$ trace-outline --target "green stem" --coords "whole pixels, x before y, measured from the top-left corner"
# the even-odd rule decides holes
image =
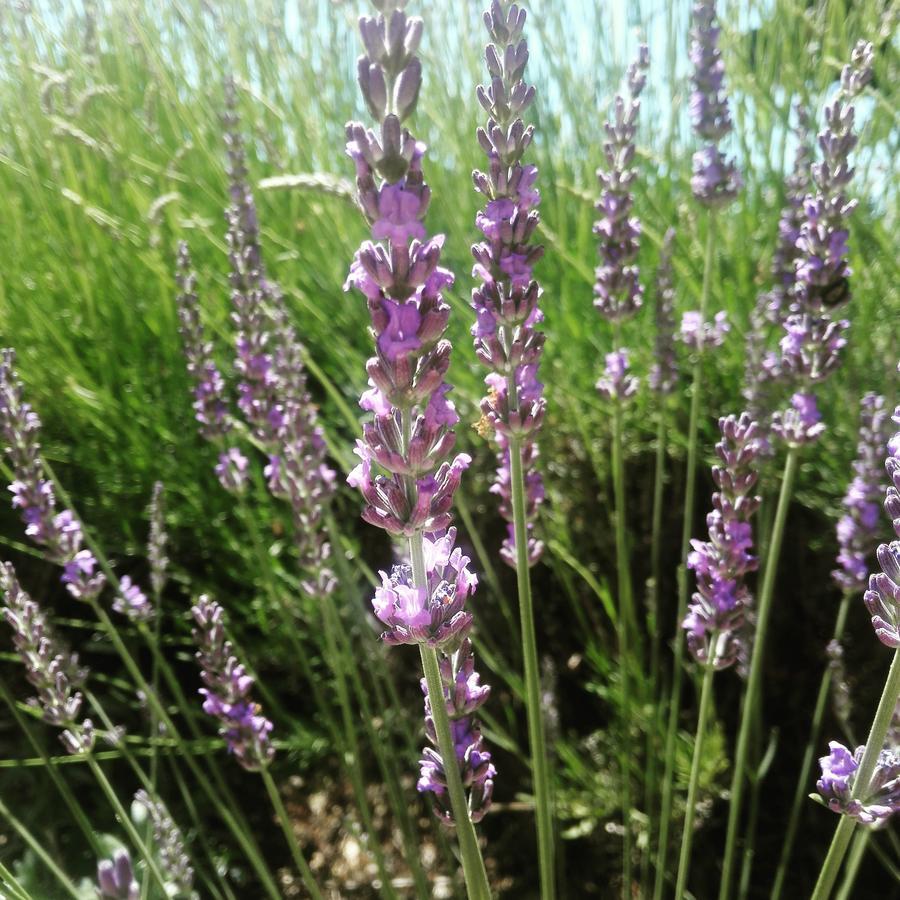
[[[651,569],[647,631],[651,641],[650,686],[653,709],[652,723],[647,732],[646,749],[647,769],[644,802],[648,823],[654,820],[654,807],[657,793],[658,763],[657,743],[661,720],[658,714],[662,712],[662,704],[658,702],[661,690],[660,677],[661,633],[659,626],[660,578],[660,562],[667,435],[665,407],[661,404],[658,412],[656,444],[656,458],[653,499],[651,539]],[[647,844],[641,860],[641,897],[649,894],[649,875],[652,852],[652,828],[648,827]]]
[[[635,626],[631,589],[630,571],[625,523],[625,498],[621,399],[617,396],[614,403],[614,430],[612,446],[612,459],[615,509],[614,513],[617,569],[619,663],[621,683],[621,706],[622,728],[620,748],[620,768],[623,832],[623,896],[630,897],[632,885],[631,796],[631,705],[629,667],[631,663],[629,633]]]
[[[318,886],[298,843],[282,800],[268,767],[263,767],[260,772],[263,781],[294,861],[309,894],[315,900],[325,900]]]
[[[797,448],[790,448],[787,454],[759,600],[757,624],[745,694],[737,743],[731,784],[729,814],[722,878],[720,885],[719,900],[728,900],[736,848],[747,759],[753,720],[753,709],[759,698],[762,681],[763,664],[768,624],[771,612],[775,581],[789,505],[799,457]]]
[[[511,490],[516,558],[516,572],[519,600],[525,685],[526,711],[534,790],[541,891],[542,900],[552,900],[555,896],[555,883],[553,811],[549,769],[544,732],[543,714],[540,693],[540,678],[529,565],[525,494],[521,439],[514,437],[509,442]]]
[[[685,641],[680,638],[681,626],[686,612],[688,597],[688,582],[686,564],[693,524],[695,501],[700,403],[702,391],[702,356],[698,354],[693,366],[686,471],[685,496],[677,583],[678,597],[676,619],[672,686],[669,701],[669,713],[666,734],[664,772],[653,900],[661,900],[666,876],[666,865],[674,788],[675,745],[676,741],[683,679]],[[701,320],[705,321],[708,309],[714,256],[715,214],[711,210],[708,221],[700,305]]]
[[[0,891],[0,896],[7,896],[8,894],[8,900],[34,900],[19,883],[13,874],[1,861],[0,863],[0,885],[6,893],[5,895]]]
[[[860,829],[855,834],[848,858],[844,876],[836,900],[851,900],[853,888],[858,875],[861,863],[864,857],[871,834],[870,829]]]
[[[53,875],[67,894],[77,900],[82,900],[83,895],[78,891],[72,882],[44,848],[41,842],[36,839],[26,827],[13,815],[4,802],[0,798],[0,815],[7,820],[23,841],[35,854]]]
[[[456,762],[456,753],[447,713],[437,651],[424,644],[419,644],[420,655],[425,676],[430,706],[445,776],[458,838],[467,892],[469,900],[490,900],[491,894],[475,830],[469,814],[468,805],[458,766]],[[421,548],[421,536],[410,539],[412,543],[418,540]],[[420,563],[424,570],[424,560]]]
[[[833,669],[828,665],[823,672],[816,701],[809,735],[793,799],[788,825],[783,843],[782,851],[770,900],[780,900],[799,823],[801,810],[809,788],[809,780],[829,696]],[[852,595],[848,590],[843,595],[839,608],[832,640],[839,641],[843,634]]]
[[[880,753],[883,749],[886,737],[900,693],[900,647],[894,651],[893,659],[865,746],[864,753],[854,777],[852,799],[861,799],[866,796]],[[842,815],[820,874],[811,900],[828,900],[856,824],[856,819]]]
[[[718,637],[714,632],[711,639],[709,657],[705,666],[701,690],[696,738],[694,746],[686,804],[675,896],[676,900],[681,900],[685,895],[690,865],[692,839],[694,830],[693,823],[696,807],[696,801],[702,757],[702,751],[715,671],[714,663],[715,655],[713,651]]]
[[[154,854],[138,831],[97,761],[88,753],[86,759],[88,765],[132,843],[138,849],[146,864],[150,874],[160,888],[163,896],[167,896],[167,884],[165,876],[161,870]]]

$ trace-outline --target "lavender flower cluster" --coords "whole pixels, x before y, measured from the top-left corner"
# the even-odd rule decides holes
[[[457,763],[464,776],[464,786],[468,793],[468,811],[473,822],[477,823],[483,818],[490,804],[496,770],[491,761],[491,753],[486,750],[478,722],[473,714],[489,697],[490,687],[481,685],[479,675],[475,670],[471,641],[466,637],[455,652],[443,657],[440,664],[445,701],[454,741]],[[422,687],[425,697],[426,735],[433,746],[424,750],[418,787],[418,791],[432,793],[434,813],[447,826],[453,823],[443,762],[437,749],[437,740],[426,683],[423,678]]]
[[[840,550],[837,558],[838,568],[832,573],[835,580],[845,591],[855,592],[864,590],[870,573],[868,559],[877,541],[877,527],[879,523],[882,491],[880,481],[883,451],[887,442],[886,427],[888,418],[883,397],[870,393],[863,397],[857,454],[853,466],[853,476],[843,500],[845,512],[837,524],[837,534]]]
[[[692,90],[689,107],[692,124],[697,135],[706,142],[705,146],[694,154],[691,184],[694,196],[702,204],[711,208],[723,206],[735,198],[742,185],[740,176],[733,161],[726,158],[718,144],[733,128],[724,85],[725,68],[718,42],[721,28],[717,25],[716,0],[700,0],[693,5],[691,36],[690,59],[693,66],[692,79]]]
[[[78,656],[65,648],[53,633],[45,614],[20,586],[13,565],[3,562],[0,566],[0,589],[3,593],[3,616],[13,631],[13,644],[25,668],[28,681],[37,690],[37,696],[28,702],[42,710],[44,722],[63,729],[60,738],[68,753],[75,754],[89,752],[93,747],[95,738],[93,725],[90,719],[82,717],[83,697],[78,688],[84,684],[89,671],[79,666]]]
[[[476,585],[450,527],[452,498],[471,459],[464,453],[451,458],[458,416],[447,396],[450,387],[444,380],[450,361],[451,343],[444,337],[450,309],[441,292],[452,284],[453,274],[439,266],[443,237],[427,238],[423,219],[431,196],[421,168],[426,148],[402,124],[415,108],[421,82],[421,64],[416,54],[422,32],[422,21],[405,15],[403,4],[377,3],[378,15],[359,20],[365,51],[358,64],[359,83],[369,111],[379,123],[379,134],[354,121],[347,125],[347,153],[356,165],[357,201],[371,229],[371,238],[356,253],[345,287],[358,289],[367,301],[375,342],[375,356],[366,363],[370,385],[359,405],[373,415],[355,449],[361,461],[347,479],[365,498],[364,519],[394,535],[410,539],[410,564],[396,565],[388,576],[385,572],[372,604],[376,615],[386,626],[386,642],[424,644],[442,651],[444,664],[459,649],[472,621],[464,603]],[[464,784],[469,785],[474,809],[485,809],[491,794],[483,792],[483,773],[472,769],[483,757],[471,752],[457,760]],[[441,792],[437,776],[431,781],[437,797]]]
[[[678,375],[678,363],[675,351],[675,315],[674,308],[676,296],[673,282],[672,255],[676,231],[671,227],[665,232],[656,275],[655,294],[656,292],[654,362],[648,374],[648,384],[653,391],[660,395],[670,395],[676,390]]]
[[[15,371],[15,355],[12,349],[4,349],[0,355],[0,431],[6,443],[6,450],[13,472],[13,480],[10,486],[13,507],[19,509],[27,536],[42,548],[53,563],[63,567],[62,580],[70,594],[77,599],[87,601],[95,599],[103,589],[105,580],[92,553],[85,548],[81,524],[72,510],[58,511],[53,485],[46,474],[40,450],[39,440],[41,425],[38,415],[24,399],[22,385]]]
[[[173,895],[188,898],[196,898],[193,889],[194,870],[185,849],[184,839],[179,828],[175,823],[163,802],[157,798],[152,797],[142,788],[134,795],[134,802],[149,817],[153,838],[153,846],[159,856],[160,867],[167,879],[167,886]]]
[[[201,668],[201,678],[206,686],[199,691],[204,698],[203,711],[220,721],[220,734],[225,740],[229,750],[246,770],[255,771],[267,766],[274,756],[274,748],[270,742],[272,723],[261,714],[260,707],[251,700],[250,693],[254,680],[234,655],[231,643],[225,636],[224,613],[220,605],[206,596],[201,596],[191,610],[196,626],[192,634],[199,649],[196,656]]]
[[[750,519],[759,506],[760,498],[751,493],[758,477],[757,462],[759,451],[758,427],[745,412],[740,417],[730,416],[720,419],[719,426],[722,438],[716,445],[716,452],[722,463],[711,470],[718,490],[713,494],[713,510],[707,517],[709,541],[692,540],[692,549],[686,564],[696,574],[697,586],[683,623],[690,651],[698,661],[705,664],[708,660],[718,669],[727,668],[745,655],[746,648],[741,646],[746,615],[752,604],[752,596],[745,582],[746,575],[757,568],[757,558],[752,554],[753,540]]]
[[[492,431],[499,448],[497,476],[491,491],[500,497],[500,512],[509,525],[500,555],[513,568],[517,564],[511,497],[510,438],[517,438],[525,473],[528,564],[535,564],[543,552],[543,544],[533,536],[534,521],[545,494],[542,477],[536,466],[539,453],[536,436],[542,424],[546,405],[538,372],[545,337],[537,328],[544,318],[539,306],[542,291],[532,272],[544,249],[532,241],[539,222],[539,193],[536,188],[537,168],[522,161],[533,137],[533,125],[526,126],[521,116],[533,102],[535,89],[523,80],[529,53],[524,34],[526,11],[516,4],[495,2],[483,16],[490,40],[484,53],[491,84],[477,86],[477,99],[488,115],[486,126],[477,130],[478,141],[487,156],[487,170],[473,172],[475,188],[488,201],[475,220],[485,239],[473,244],[474,275],[480,282],[471,295],[477,318],[472,330],[477,358],[489,369],[487,397],[482,401],[482,433]]]

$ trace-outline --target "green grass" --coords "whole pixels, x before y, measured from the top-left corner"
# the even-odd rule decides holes
[[[128,0],[100,4],[90,29],[81,4],[47,1],[0,11],[0,248],[0,343],[15,346],[30,398],[44,420],[46,452],[122,571],[143,568],[147,502],[155,479],[166,482],[173,557],[183,591],[210,588],[227,603],[251,653],[266,619],[262,565],[212,472],[213,451],[195,434],[175,310],[174,247],[183,237],[192,247],[206,320],[216,336],[223,371],[231,371],[230,322],[222,209],[227,195],[221,127],[223,75],[235,73],[252,182],[290,173],[349,179],[353,168],[343,152],[343,124],[360,113],[355,76],[357,3],[303,0],[285,16],[279,3]],[[540,168],[546,349],[542,370],[549,404],[541,452],[549,494],[542,525],[550,550],[535,579],[543,638],[558,660],[585,651],[592,678],[601,677],[611,646],[613,555],[609,453],[610,411],[592,388],[611,340],[610,328],[592,308],[594,170],[602,161],[603,122],[639,31],[650,38],[652,68],[641,120],[636,208],[645,229],[640,258],[649,303],[624,332],[639,375],[652,363],[652,278],[663,233],[673,223],[678,229],[675,264],[680,309],[694,308],[700,291],[704,219],[691,200],[688,182],[693,145],[686,114],[686,3],[633,2],[610,13],[606,4],[536,0],[530,5],[531,75],[538,88],[532,158]],[[734,328],[706,372],[709,396],[702,422],[704,457],[711,457],[716,415],[740,410],[744,328],[757,293],[765,289],[792,148],[784,135],[793,98],[809,101],[816,124],[850,48],[862,36],[877,42],[876,78],[860,106],[861,133],[855,189],[861,201],[852,221],[853,327],[844,367],[822,392],[828,432],[801,469],[798,497],[807,508],[832,516],[845,487],[854,447],[859,397],[869,389],[895,396],[900,300],[898,293],[896,180],[890,168],[898,150],[897,57],[881,2],[749,2],[722,4],[723,45],[738,130],[731,149],[741,157],[746,189],[721,219],[711,309],[727,309]],[[494,453],[467,425],[477,420],[483,375],[468,338],[475,197],[469,173],[480,161],[474,132],[482,117],[472,92],[482,78],[480,4],[415,3],[425,17],[424,87],[414,125],[430,149],[426,164],[433,195],[427,227],[447,235],[445,263],[457,273],[450,330],[456,349],[449,377],[461,415],[460,442],[476,456],[461,495],[494,567],[502,534],[490,494]],[[340,471],[348,469],[369,345],[365,304],[341,286],[365,225],[350,201],[318,187],[256,190],[267,267],[282,285],[310,359],[311,381]],[[652,485],[653,397],[642,391],[628,413],[626,449],[635,556],[647,549]],[[480,600],[500,651],[489,679],[516,687],[515,640],[504,638],[497,604],[510,585],[505,571],[487,576]],[[358,521],[358,499],[344,488],[335,510],[349,552],[376,567],[388,563],[388,544]],[[286,510],[261,495],[253,500],[268,553],[288,560],[279,536],[289,520]],[[580,798],[590,793],[592,780],[576,735],[566,745],[561,765]],[[685,446],[688,399],[680,393],[671,443],[677,492]],[[498,739],[524,746],[521,716],[501,704],[493,712]],[[267,665],[290,665],[291,648],[270,625]],[[814,537],[825,556],[833,545],[820,516]],[[3,511],[5,541],[20,540],[15,517]],[[607,788],[597,808],[590,815],[606,816],[615,793]]]

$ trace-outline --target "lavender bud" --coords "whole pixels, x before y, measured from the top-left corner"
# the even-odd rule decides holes
[[[857,819],[860,823],[870,825],[884,822],[900,809],[900,755],[894,749],[884,749],[880,752],[874,773],[863,797],[853,799],[855,776],[865,750],[864,746],[859,746],[853,754],[842,743],[831,741],[829,745],[830,755],[820,758],[821,776],[817,783],[817,788],[825,805],[833,811]]]
[[[168,541],[168,537],[165,526],[164,495],[164,483],[157,481],[154,486],[153,496],[150,506],[150,528],[147,553],[150,569],[150,580],[154,596],[159,597],[162,593],[168,577],[167,572],[169,561],[166,555],[166,548]]]
[[[103,860],[98,863],[97,872],[98,889],[101,897],[113,900],[139,900],[141,894],[140,887],[135,878],[130,856],[127,850],[123,848],[116,850],[111,860]]]
[[[731,327],[725,311],[716,312],[713,321],[703,321],[699,311],[688,311],[683,314],[677,338],[689,348],[695,352],[699,353],[711,347],[719,347],[724,343],[725,337],[730,331]]]

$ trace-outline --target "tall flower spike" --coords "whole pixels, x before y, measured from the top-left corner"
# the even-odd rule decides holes
[[[367,364],[370,388],[361,396],[360,407],[372,415],[355,450],[361,461],[347,480],[362,493],[365,503],[363,518],[393,535],[407,537],[423,558],[424,582],[416,586],[411,565],[396,565],[390,574],[383,573],[373,604],[376,615],[387,627],[383,638],[390,643],[416,643],[449,655],[458,650],[470,627],[471,615],[463,607],[476,582],[460,550],[454,547],[456,532],[450,526],[453,495],[471,458],[462,453],[451,458],[458,418],[444,378],[449,365],[451,346],[445,335],[450,309],[441,292],[453,282],[453,274],[439,266],[444,236],[428,238],[423,220],[431,196],[421,168],[426,148],[403,125],[418,100],[422,66],[416,54],[422,32],[422,20],[406,16],[402,3],[383,0],[375,4],[380,14],[359,20],[366,53],[358,61],[358,79],[367,107],[378,123],[378,133],[354,121],[347,125],[347,153],[356,166],[357,202],[371,229],[371,240],[365,241],[355,255],[344,289],[356,288],[367,300],[376,352]],[[459,759],[460,773],[466,779],[465,760]],[[485,810],[489,794],[476,805]],[[476,784],[468,784],[474,802]]]
[[[478,722],[473,714],[488,698],[491,688],[480,685],[478,675],[475,670],[471,641],[466,638],[457,651],[441,659],[441,676],[444,687],[447,712],[450,719],[457,758],[469,796],[469,815],[474,823],[481,821],[490,804],[496,770],[491,761],[491,755],[485,746]],[[447,825],[453,823],[442,759],[436,749],[437,743],[427,686],[423,678],[422,687],[425,697],[426,733],[433,747],[425,750],[420,765],[419,792],[431,792],[435,815]]]
[[[677,359],[675,351],[675,291],[673,282],[672,255],[676,231],[670,227],[666,232],[661,250],[656,276],[655,340],[654,361],[648,376],[648,382],[651,389],[661,395],[671,394],[677,387],[678,372]]]
[[[880,515],[882,455],[887,439],[886,429],[888,417],[884,407],[884,398],[870,393],[863,398],[856,460],[853,464],[853,476],[843,500],[844,514],[837,524],[837,536],[840,549],[837,559],[838,567],[832,574],[838,584],[846,591],[857,592],[865,589],[869,573],[869,558],[876,543]]]
[[[201,434],[208,440],[218,440],[224,438],[231,426],[225,394],[225,383],[220,371],[214,360],[212,343],[207,339],[201,318],[199,302],[196,290],[196,276],[193,270],[189,248],[186,242],[182,241],[178,245],[176,282],[178,287],[177,304],[183,350],[185,355],[188,373],[193,383],[195,417],[200,427]]]
[[[0,350],[0,433],[5,441],[14,479],[9,488],[13,496],[12,505],[20,511],[26,535],[44,550],[48,559],[63,568],[62,580],[70,594],[77,599],[89,601],[97,597],[105,586],[105,576],[97,571],[98,565],[92,553],[83,547],[84,539],[80,522],[72,510],[58,511],[53,486],[44,469],[39,443],[41,423],[37,414],[24,399],[23,387],[15,370],[15,352],[11,349]]]
[[[728,667],[747,654],[742,645],[746,615],[752,604],[752,596],[745,582],[746,575],[757,568],[757,558],[752,554],[753,542],[750,520],[759,505],[759,497],[752,493],[757,478],[758,436],[756,423],[744,412],[739,418],[732,415],[719,421],[722,438],[715,448],[721,464],[713,467],[712,474],[718,490],[713,495],[713,511],[708,515],[709,541],[693,540],[687,566],[696,574],[697,586],[683,624],[689,648],[699,662],[704,663],[712,657],[714,666],[719,669]]]
[[[220,721],[220,734],[225,740],[229,750],[246,770],[256,771],[269,764],[274,756],[274,748],[270,742],[272,723],[262,715],[259,706],[251,700],[250,693],[254,680],[234,656],[232,644],[225,638],[224,613],[221,606],[204,595],[200,597],[191,611],[197,626],[192,632],[198,647],[196,656],[201,668],[201,678],[206,686],[199,691],[204,698],[203,711]]]
[[[864,596],[864,601],[871,618],[878,639],[887,646],[894,648],[900,647],[900,540],[877,547],[877,558],[882,571],[870,576],[868,588]],[[884,508],[891,519],[896,535],[900,538],[900,456],[896,455],[896,449],[891,449],[886,465],[891,484],[886,493]],[[900,430],[889,443],[891,448],[900,447]],[[897,406],[892,417],[895,424],[900,428],[900,406]]]
[[[189,898],[196,896],[192,893],[194,873],[190,860],[185,850],[184,840],[180,830],[173,820],[162,800],[152,798],[143,788],[134,795],[134,802],[145,811],[150,820],[153,836],[153,847],[159,858],[161,868],[167,879],[168,885],[174,892],[174,896]]]
[[[83,698],[78,689],[86,680],[88,671],[79,666],[77,655],[65,649],[53,633],[43,611],[20,586],[13,565],[0,562],[0,588],[3,594],[3,615],[13,631],[13,645],[25,667],[27,680],[38,692],[28,703],[41,709],[44,721],[53,726],[64,729],[59,739],[71,755],[90,751],[94,744],[94,729],[90,719],[83,719],[81,713]]]
[[[609,321],[620,321],[633,315],[642,305],[643,291],[636,262],[641,231],[640,221],[633,214],[633,196],[631,187],[637,176],[633,163],[635,156],[635,138],[640,107],[640,95],[646,81],[646,74],[649,64],[649,51],[646,45],[641,45],[636,59],[629,67],[627,75],[628,97],[616,96],[613,107],[613,120],[605,124],[606,138],[604,145],[607,168],[596,171],[603,192],[595,208],[603,215],[594,225],[593,231],[599,238],[598,247],[601,263],[595,272],[594,305]]]
[[[832,811],[853,817],[861,823],[870,825],[883,823],[900,809],[900,752],[895,748],[885,748],[880,753],[865,796],[856,799],[852,797],[856,773],[866,747],[860,745],[853,754],[842,743],[831,741],[829,745],[829,755],[819,759],[822,774],[816,785],[822,800]]]
[[[872,77],[873,52],[871,44],[861,41],[854,50],[850,62],[842,71],[840,90],[835,100],[825,111],[826,128],[817,136],[823,159],[811,167],[812,189],[804,201],[804,217],[796,242],[794,297],[790,313],[784,321],[785,334],[781,342],[784,369],[789,375],[805,384],[821,382],[840,366],[840,351],[847,343],[848,320],[833,318],[833,309],[846,305],[850,298],[849,281],[851,270],[847,261],[849,231],[847,220],[857,203],[845,193],[854,173],[848,159],[856,145],[854,100]]]
[[[709,207],[720,207],[734,199],[741,188],[741,179],[733,160],[726,159],[718,144],[733,128],[724,86],[725,67],[718,45],[720,30],[717,19],[715,0],[700,0],[693,5],[691,36],[690,59],[693,66],[690,105],[691,120],[695,133],[707,144],[693,155],[693,173],[691,184],[695,199]]]
[[[471,295],[476,318],[472,331],[477,358],[491,371],[485,380],[489,390],[482,402],[482,431],[492,431],[499,448],[496,481],[491,491],[501,498],[500,512],[509,524],[500,556],[515,568],[516,556],[510,489],[510,436],[519,437],[526,482],[527,556],[530,566],[538,561],[544,545],[533,536],[534,521],[544,497],[542,477],[536,466],[539,454],[536,438],[543,421],[545,402],[538,372],[545,336],[537,328],[544,318],[539,306],[541,288],[533,276],[533,267],[543,255],[543,247],[532,240],[539,221],[536,166],[523,162],[535,129],[521,118],[533,101],[536,91],[524,78],[529,53],[523,31],[527,13],[517,5],[493,3],[483,16],[490,40],[484,53],[490,83],[477,86],[476,97],[489,118],[477,131],[477,139],[486,156],[486,169],[473,172],[474,187],[486,202],[476,216],[476,225],[484,237],[471,247],[475,263],[473,274],[480,282]]]

